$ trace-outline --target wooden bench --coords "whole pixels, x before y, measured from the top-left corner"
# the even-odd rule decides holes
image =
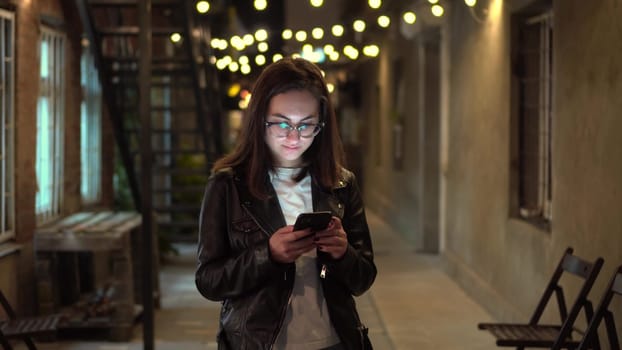
[[[77,333],[87,333],[91,330],[96,330],[100,333],[107,332],[104,336],[111,340],[124,341],[131,339],[134,323],[142,308],[137,304],[140,294],[135,291],[135,262],[141,246],[135,242],[141,238],[140,227],[143,218],[138,212],[79,212],[36,229],[35,238],[38,302],[40,312],[62,312],[68,318],[59,329],[66,334]],[[98,276],[93,277],[94,290],[86,291],[82,290],[84,282],[80,280],[79,271],[94,267],[86,266],[80,258],[91,257],[88,261],[94,264],[94,256],[101,257],[106,261],[99,264],[105,272],[104,277]],[[65,305],[69,299],[73,305]]]

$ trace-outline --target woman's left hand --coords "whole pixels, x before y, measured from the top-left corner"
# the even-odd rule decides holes
[[[327,253],[334,259],[339,259],[345,254],[348,244],[346,232],[343,229],[341,221],[338,217],[333,216],[328,226],[325,230],[316,232],[315,237],[315,243],[320,251]]]

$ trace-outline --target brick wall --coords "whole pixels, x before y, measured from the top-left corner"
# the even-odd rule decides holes
[[[16,242],[23,245],[18,255],[19,263],[14,271],[17,282],[17,288],[7,285],[6,279],[0,281],[0,288],[15,290],[19,300],[16,306],[20,314],[31,314],[36,312],[34,305],[36,300],[33,241],[33,236],[36,226],[35,206],[36,184],[35,164],[36,154],[36,121],[40,58],[39,41],[42,19],[50,20],[60,27],[54,29],[66,33],[65,70],[66,92],[64,123],[64,174],[62,215],[78,212],[82,207],[80,193],[80,112],[81,89],[80,82],[81,29],[80,18],[72,2],[60,0],[10,0],[16,12],[16,40],[15,129],[15,168],[16,172],[15,187]],[[102,175],[103,191],[102,207],[110,207],[112,203],[112,180],[114,149],[114,143],[102,141],[103,153]],[[111,126],[104,114],[102,140],[112,140]]]

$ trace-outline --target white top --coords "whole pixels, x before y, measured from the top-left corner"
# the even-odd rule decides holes
[[[319,273],[316,261],[318,252],[314,249],[300,256],[295,262],[296,272],[293,290],[290,297],[284,321],[273,348],[280,350],[285,349],[316,350],[331,346],[340,342],[338,336],[331,323],[319,278]],[[297,184],[292,178],[301,169],[297,168],[276,168],[274,173],[270,172],[270,178],[277,195],[287,225],[293,225],[299,213],[313,211],[311,188],[311,178],[308,174]]]

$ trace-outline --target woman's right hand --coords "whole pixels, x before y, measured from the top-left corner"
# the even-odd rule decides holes
[[[314,236],[309,229],[293,231],[293,225],[288,225],[277,230],[269,239],[269,246],[272,259],[281,263],[289,263],[293,262],[304,253],[316,248],[314,241]]]

